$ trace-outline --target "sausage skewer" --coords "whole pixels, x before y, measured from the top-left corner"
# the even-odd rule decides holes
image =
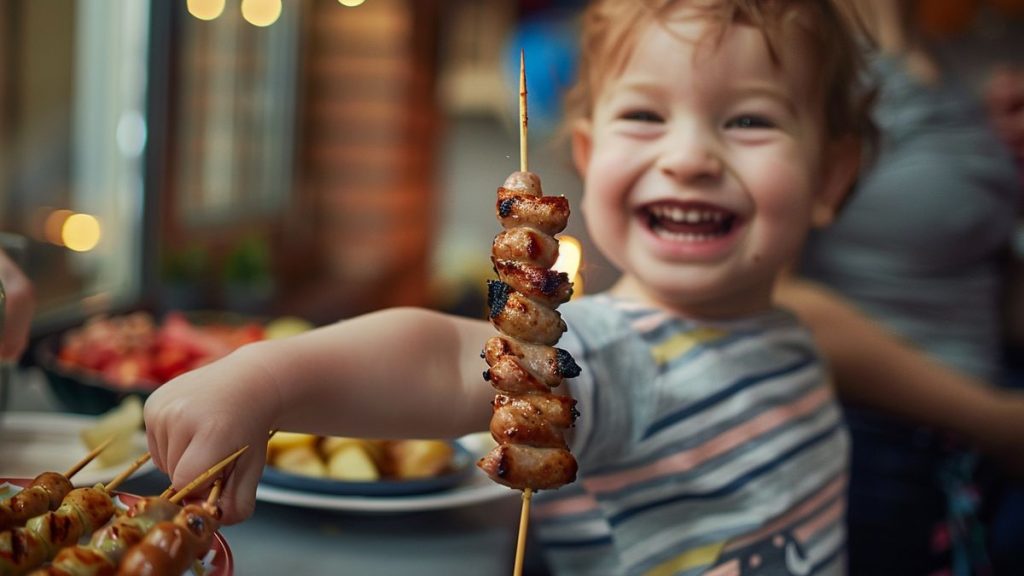
[[[520,53],[520,171],[512,174],[498,190],[497,217],[504,230],[496,236],[492,246],[492,262],[498,279],[488,283],[489,319],[501,334],[488,340],[482,353],[489,367],[484,376],[498,392],[492,404],[491,435],[499,445],[477,462],[493,481],[522,491],[522,504],[514,572],[514,576],[521,576],[531,497],[534,490],[555,488],[575,480],[577,464],[564,437],[564,431],[573,424],[578,414],[573,398],[551,392],[567,377],[577,377],[580,369],[568,352],[553,347],[567,327],[555,308],[571,298],[572,286],[567,274],[550,269],[558,257],[558,242],[553,235],[563,230],[568,220],[568,201],[563,197],[547,197],[542,194],[539,178],[527,170],[527,115],[525,57]]]
[[[528,127],[527,90],[525,71],[525,52],[521,49],[520,68],[520,166],[520,172],[528,173],[528,141],[527,137]],[[521,512],[518,532],[516,552],[514,563],[514,576],[521,576],[525,553],[525,545],[528,528],[528,522],[532,491],[531,487],[526,487],[523,491]]]
[[[24,525],[29,519],[58,508],[65,497],[74,487],[71,482],[71,478],[87,465],[117,438],[112,436],[91,451],[63,474],[55,472],[45,472],[37,476],[30,485],[15,495],[0,502],[0,533],[11,528]]]
[[[70,490],[55,509],[29,519],[24,526],[18,526],[0,533],[0,576],[19,576],[50,559],[62,549],[77,543],[81,537],[92,532],[107,523],[115,513],[116,508],[110,493],[149,459],[149,454],[145,453],[106,486],[83,487]]]
[[[230,455],[202,474],[195,480],[169,498],[165,496],[147,498],[139,501],[124,515],[120,516],[93,533],[88,544],[65,547],[57,552],[50,566],[33,571],[31,576],[111,576],[115,574],[126,551],[143,540],[148,532],[159,523],[173,519],[183,508],[177,504],[195,488],[220,472],[245,451],[245,447]],[[171,493],[170,489],[163,494]]]
[[[215,503],[219,496],[222,479],[218,477],[205,503],[185,505],[171,520],[159,522],[148,531],[142,541],[129,549],[120,563],[117,576],[178,576],[210,549],[215,532],[218,528],[221,511]]]
[[[173,518],[180,508],[161,497],[150,497],[139,501],[125,514],[120,516],[93,534],[88,544],[68,547],[60,551],[49,566],[32,572],[30,576],[113,576],[124,553],[128,548],[141,541],[149,529],[159,522]]]

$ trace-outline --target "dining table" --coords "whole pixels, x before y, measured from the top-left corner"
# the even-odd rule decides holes
[[[520,493],[508,490],[472,500],[443,499],[428,508],[403,508],[401,496],[379,496],[386,500],[346,509],[346,505],[322,505],[302,499],[258,498],[253,515],[242,523],[220,527],[232,555],[235,576],[362,575],[403,575],[486,576],[512,573],[516,553],[521,505]],[[49,391],[43,372],[31,366],[17,368],[11,377],[7,411],[0,414],[0,434],[3,418],[12,414],[60,413],[63,409]],[[143,495],[159,494],[170,484],[167,475],[153,466],[147,471],[129,479],[118,489],[127,493]],[[532,538],[526,538],[523,572],[524,576],[544,576],[547,572]]]

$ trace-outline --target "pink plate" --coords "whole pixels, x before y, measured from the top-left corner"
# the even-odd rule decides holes
[[[205,569],[203,576],[233,576],[233,557],[226,541],[218,531],[214,536],[214,541],[210,551],[203,560]],[[17,493],[22,488],[29,486],[32,482],[32,478],[14,478],[0,477],[0,498],[7,498]],[[115,491],[114,493],[119,507],[126,509],[142,498],[136,495]],[[190,576],[195,572],[191,570],[185,573]]]

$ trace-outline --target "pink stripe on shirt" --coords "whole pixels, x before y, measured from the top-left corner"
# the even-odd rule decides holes
[[[587,490],[595,493],[617,491],[630,485],[669,475],[678,474],[691,470],[712,459],[755,439],[788,422],[815,411],[831,400],[832,396],[828,388],[818,387],[789,404],[769,410],[752,419],[716,436],[704,444],[683,452],[675,453],[655,461],[645,466],[585,479],[583,483]]]
[[[650,332],[656,329],[672,317],[668,314],[663,312],[657,312],[637,318],[631,322],[631,327],[636,331],[642,334]]]
[[[594,498],[589,493],[577,496],[553,501],[548,501],[535,505],[532,516],[536,519],[574,515],[579,515],[598,508],[598,504]]]
[[[771,521],[755,532],[746,535],[739,539],[729,542],[724,551],[734,550],[764,539],[771,535],[784,531],[787,527],[804,519],[807,515],[827,501],[843,493],[846,488],[847,476],[843,474],[826,485],[795,508],[791,509],[785,514]]]
[[[794,532],[796,539],[802,543],[806,542],[819,532],[840,521],[845,510],[845,502],[840,499],[816,517],[809,520],[797,528]]]

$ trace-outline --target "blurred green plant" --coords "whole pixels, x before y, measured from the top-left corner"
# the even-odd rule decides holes
[[[249,236],[242,239],[226,256],[223,271],[225,281],[231,283],[257,285],[267,283],[271,277],[271,260],[269,247],[265,239],[255,236]]]
[[[171,249],[166,252],[163,259],[162,277],[165,282],[172,283],[185,284],[197,282],[205,277],[209,269],[209,259],[207,251],[201,246],[197,244],[193,244],[179,249]]]

